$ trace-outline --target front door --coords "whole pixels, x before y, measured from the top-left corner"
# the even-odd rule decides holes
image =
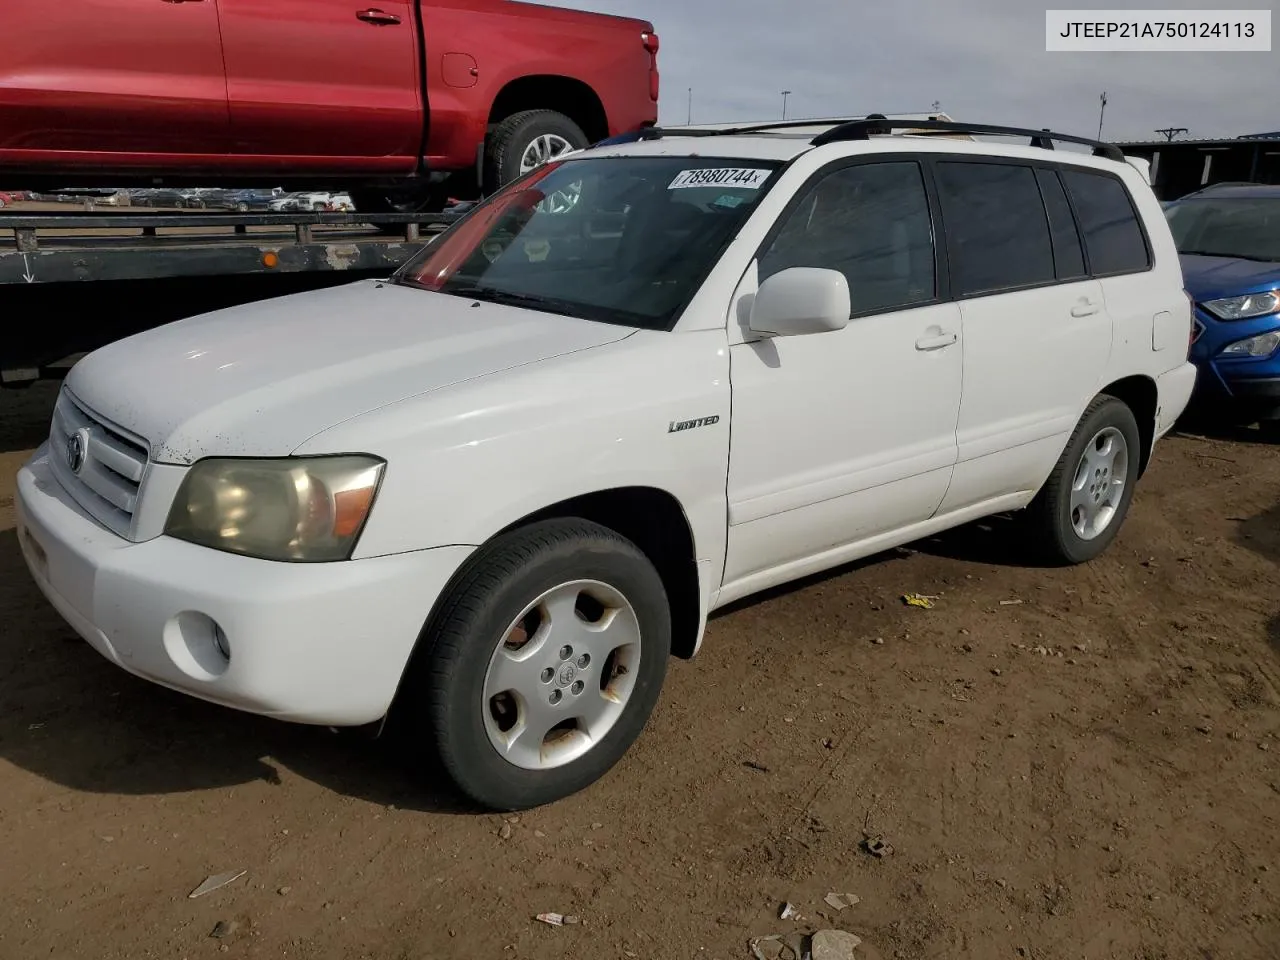
[[[282,158],[281,171],[358,169],[388,173],[407,173],[415,168],[423,134],[423,113],[418,72],[413,4],[404,0],[220,0],[233,147],[236,154]]]
[[[226,151],[228,140],[227,100],[216,0],[189,0],[179,3],[150,0],[57,0],[49,2],[25,1],[0,5],[0,150],[28,152],[30,167],[41,164],[40,152],[59,151],[60,156],[47,158],[61,164],[77,162],[68,152],[102,157],[96,164],[120,162],[102,155],[133,154],[137,165],[168,166],[173,162],[155,155],[217,154]]]
[[[758,263],[758,281],[790,266],[824,267],[842,271],[849,281],[854,316],[844,330],[814,335],[745,340],[731,345],[732,431],[728,484],[729,524],[725,583],[753,589],[830,565],[852,546],[931,518],[945,495],[956,458],[956,421],[961,398],[962,358],[961,317],[956,304],[938,302],[933,226],[921,166],[912,159],[857,162],[818,174],[786,215]]]

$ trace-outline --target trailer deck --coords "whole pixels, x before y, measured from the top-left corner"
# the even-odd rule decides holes
[[[104,211],[70,214],[54,211],[0,212],[0,284],[55,283],[321,271],[392,271],[456,218],[459,214],[260,213],[147,213]]]

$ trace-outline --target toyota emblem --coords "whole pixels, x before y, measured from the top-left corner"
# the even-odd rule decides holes
[[[85,439],[81,432],[75,432],[68,438],[65,451],[67,463],[71,471],[78,474],[84,465],[86,454],[86,446]]]

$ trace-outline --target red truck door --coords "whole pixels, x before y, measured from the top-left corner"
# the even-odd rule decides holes
[[[424,124],[418,73],[417,32],[411,0],[219,0],[231,119],[232,151],[246,165],[261,169],[265,158],[278,158],[281,171],[409,172],[416,166]]]
[[[228,146],[229,121],[216,0],[8,0],[0,5],[0,147],[6,163],[39,164],[44,151],[71,151],[84,157],[59,155],[58,163],[121,163],[120,154],[135,154],[124,165],[145,165],[147,154],[221,154]],[[155,165],[173,165],[157,158]]]

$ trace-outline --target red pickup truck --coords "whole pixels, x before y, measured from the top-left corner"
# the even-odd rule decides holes
[[[362,210],[432,209],[451,196],[493,188],[557,153],[656,122],[659,40],[649,22],[503,0],[9,0],[0,21],[0,185],[19,188],[185,184],[348,188]]]

